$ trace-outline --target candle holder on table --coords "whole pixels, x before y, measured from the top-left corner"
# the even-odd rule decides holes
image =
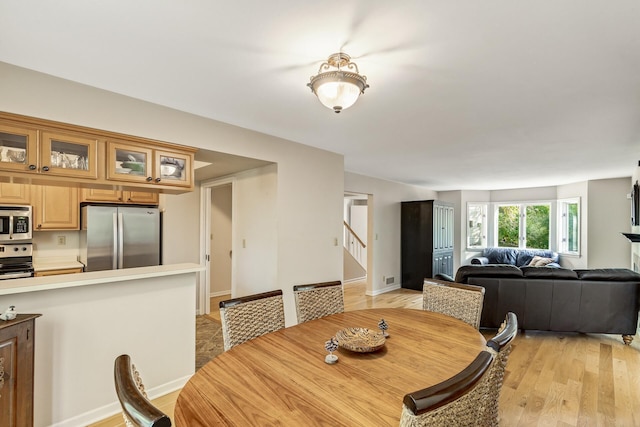
[[[329,353],[325,358],[325,362],[329,364],[335,364],[338,360],[338,356],[333,354],[333,350],[334,352],[338,347],[338,343],[334,336],[331,339],[325,342],[325,348]]]

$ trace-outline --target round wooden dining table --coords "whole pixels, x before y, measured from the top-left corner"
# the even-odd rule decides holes
[[[448,316],[423,310],[396,308],[385,308],[344,312],[289,327],[267,334],[234,347],[213,359],[195,373],[179,393],[174,412],[174,424],[179,427],[198,427],[223,425],[238,426],[373,426],[398,425],[404,395],[439,383],[462,371],[487,346],[484,337],[470,325]],[[341,347],[333,353],[339,358],[336,364],[325,364],[325,343],[343,328],[359,327],[377,331],[379,319],[385,319],[389,336],[381,349],[366,353],[352,352]]]

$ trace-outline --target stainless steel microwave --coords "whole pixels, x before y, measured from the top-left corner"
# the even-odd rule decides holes
[[[23,205],[0,205],[0,243],[3,242],[30,241],[32,238],[32,207]]]

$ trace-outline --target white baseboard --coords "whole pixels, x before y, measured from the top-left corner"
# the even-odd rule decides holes
[[[383,289],[378,289],[372,292],[367,291],[366,294],[368,296],[374,296],[386,293],[395,290],[402,288],[400,284],[396,284],[388,287],[386,287]]]
[[[212,293],[210,293],[210,297],[215,297],[224,295],[228,295],[232,292],[229,290],[225,290],[227,291],[219,291]]]
[[[115,401],[107,405],[97,408],[74,417],[51,425],[50,427],[84,427],[95,423],[120,413],[122,410],[119,403],[116,399]],[[192,375],[184,377],[150,389],[146,390],[150,400],[152,400],[180,389],[183,388]],[[115,388],[114,390],[114,398],[115,396]]]

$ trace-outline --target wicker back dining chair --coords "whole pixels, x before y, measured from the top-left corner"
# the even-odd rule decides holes
[[[132,363],[129,355],[123,354],[116,358],[114,364],[114,378],[116,393],[122,409],[126,427],[171,427],[171,421],[168,416],[158,409],[149,401],[140,376],[136,368]]]
[[[512,349],[512,343],[517,334],[518,326],[517,316],[512,312],[508,312],[502,325],[497,334],[487,342],[487,351],[491,352],[496,360],[491,369],[489,375],[491,386],[489,392],[485,398],[487,403],[483,406],[485,412],[484,417],[486,425],[493,425],[497,426],[499,422],[499,399],[504,379],[507,362]]]
[[[285,327],[285,321],[282,290],[278,290],[221,301],[219,304],[225,352],[235,346],[262,335],[281,329]]]
[[[343,287],[341,281],[333,281],[320,283],[303,285],[297,285],[293,287],[298,324],[329,315],[344,312],[344,298]]]
[[[485,289],[479,286],[440,281],[433,279],[425,279],[423,286],[423,309],[448,315],[463,321],[469,324],[475,328],[479,329],[484,297]]]
[[[400,427],[412,427],[433,426],[437,427],[476,426],[482,425],[483,417],[482,403],[490,385],[488,375],[491,367],[495,362],[494,357],[489,351],[482,351],[467,368],[453,377],[443,382],[404,396],[400,423]]]

